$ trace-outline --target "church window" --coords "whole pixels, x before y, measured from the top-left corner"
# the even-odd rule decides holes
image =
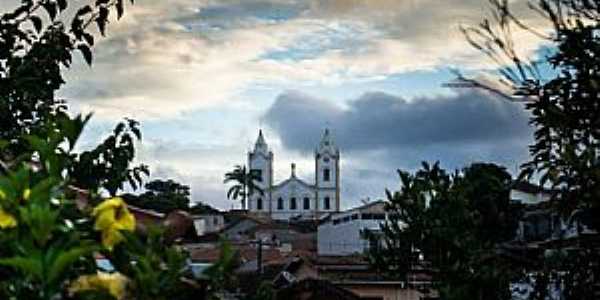
[[[306,196],[303,200],[303,207],[305,210],[309,210],[310,208],[310,199],[307,197]]]
[[[297,204],[295,196],[294,198],[293,196],[290,200],[290,209],[294,210],[297,209]]]
[[[330,197],[325,197],[324,200],[324,208],[325,210],[329,210],[330,208]]]
[[[329,181],[330,179],[330,170],[327,168],[323,170],[323,180],[325,181]]]
[[[282,198],[278,198],[277,205],[277,209],[279,210],[283,210],[283,200]]]
[[[256,179],[255,180],[259,182],[262,182],[263,180],[262,170],[258,169],[253,169],[252,171],[254,174]]]
[[[263,202],[262,198],[258,198],[257,201],[257,210],[262,210],[263,208]]]
[[[327,157],[326,157],[322,160],[326,163],[327,163],[331,160]]]

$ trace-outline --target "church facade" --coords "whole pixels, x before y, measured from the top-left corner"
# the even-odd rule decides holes
[[[329,131],[326,128],[313,156],[315,160],[314,183],[309,183],[297,177],[295,164],[291,164],[290,177],[276,184],[273,171],[274,159],[273,152],[269,149],[261,130],[258,137],[253,150],[248,153],[248,169],[258,174],[260,178],[256,183],[263,191],[263,195],[255,191],[248,199],[248,208],[249,212],[280,220],[288,220],[293,218],[304,219],[310,219],[317,218],[324,213],[336,212],[340,211],[340,153]]]

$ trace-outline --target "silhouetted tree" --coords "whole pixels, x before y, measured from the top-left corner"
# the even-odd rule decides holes
[[[230,187],[227,193],[227,198],[229,199],[236,200],[240,199],[242,207],[242,209],[246,208],[246,199],[256,191],[262,195],[265,192],[254,182],[260,180],[259,174],[253,170],[248,171],[245,166],[236,165],[234,170],[225,174],[224,183],[234,182],[234,185]]]
[[[401,189],[395,192],[387,191],[386,211],[389,219],[382,225],[381,247],[371,248],[369,255],[371,263],[389,277],[405,280],[412,271],[425,269],[433,273],[442,299],[508,299],[508,285],[511,273],[506,264],[493,255],[496,243],[510,239],[517,220],[507,218],[512,214],[508,199],[511,182],[511,177],[504,168],[491,164],[474,164],[458,172],[449,174],[436,163],[432,165],[423,162],[422,168],[413,174],[399,170]],[[366,233],[369,238],[377,238],[371,233]]]
[[[600,0],[547,0],[531,1],[530,7],[548,22],[542,34],[539,29],[528,26],[514,14],[508,0],[489,0],[493,9],[493,18],[484,20],[479,26],[465,28],[464,32],[472,45],[496,61],[501,63],[499,82],[513,92],[503,93],[510,99],[524,103],[526,108],[532,115],[530,123],[535,127],[535,142],[530,148],[532,159],[522,166],[523,176],[529,178],[538,173],[541,185],[548,185],[561,191],[554,195],[566,213],[584,207],[597,207],[600,202],[600,145],[600,96],[599,92],[600,72],[600,37],[597,32],[600,27]],[[515,28],[526,30],[549,44],[552,54],[535,61],[519,56],[516,48],[518,43],[512,40],[511,33]],[[463,77],[459,78],[476,86],[498,90],[479,81]],[[540,66],[552,70],[542,72]]]
[[[156,179],[145,184],[146,191],[139,195],[132,195],[130,194],[124,195],[124,199],[130,204],[141,208],[153,210],[164,213],[168,213],[174,210],[181,210],[188,211],[190,202],[190,187],[182,184],[170,179],[168,180],[164,180]]]
[[[499,92],[509,99],[522,102],[532,115],[530,123],[535,127],[534,144],[530,146],[531,160],[522,166],[522,177],[530,179],[535,175],[539,176],[540,183],[558,191],[553,196],[555,207],[566,219],[576,210],[583,210],[598,217],[600,212],[600,121],[600,0],[544,0],[530,1],[530,8],[546,21],[545,28],[532,28],[515,14],[509,0],[489,0],[492,5],[492,18],[485,19],[479,26],[465,28],[464,33],[473,46],[501,65],[499,83],[509,88],[509,92]],[[599,249],[588,243],[578,243],[579,245],[564,253],[569,255],[561,264],[546,264],[543,270],[535,270],[540,276],[539,282],[548,282],[548,278],[560,273],[564,274],[564,296],[568,299],[596,299],[600,272]],[[516,50],[518,43],[513,40],[512,32],[515,28],[527,31],[541,39],[550,50],[548,55],[537,61],[519,56]],[[498,92],[498,88],[474,79],[461,77],[459,78],[472,86]],[[592,218],[592,222],[586,225],[600,231],[599,218]],[[547,286],[541,285],[537,290],[544,291]],[[543,293],[537,293],[537,299],[543,299]],[[548,70],[540,72],[540,65]]]
[[[125,2],[121,0],[97,0],[94,4],[70,7],[71,0],[23,0],[13,12],[3,13],[0,20],[0,172],[5,172],[31,154],[39,150],[43,144],[59,146],[63,141],[56,140],[57,131],[63,132],[68,139],[65,143],[66,147],[73,147],[81,128],[87,123],[89,117],[79,117],[77,122],[70,121],[65,100],[57,97],[56,93],[65,82],[62,73],[63,68],[70,68],[74,52],[80,52],[87,63],[91,66],[93,58],[91,50],[95,43],[94,28],[104,35],[111,14],[116,14],[119,19],[123,15]],[[142,182],[142,176],[149,174],[146,165],[132,166],[134,155],[134,141],[141,139],[138,123],[130,119],[118,124],[111,135],[94,149],[62,158],[72,163],[65,171],[70,183],[89,190],[105,189],[113,196],[127,181],[135,190]],[[73,12],[71,22],[66,24],[64,16],[71,15],[68,10]],[[38,160],[40,167],[51,165]],[[65,154],[74,149],[63,149]]]

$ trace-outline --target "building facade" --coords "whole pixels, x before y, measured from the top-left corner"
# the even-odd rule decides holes
[[[383,201],[376,201],[349,210],[333,214],[321,221],[318,227],[317,236],[317,241],[318,255],[323,256],[342,256],[360,254],[364,253],[370,246],[370,241],[362,234],[366,229],[374,233],[379,231],[382,225],[386,220],[385,205]]]
[[[324,213],[337,212],[340,208],[340,153],[328,129],[326,129],[319,144],[315,150],[315,164],[314,183],[309,183],[297,177],[295,164],[292,163],[290,177],[282,182],[275,184],[273,172],[274,157],[273,152],[269,149],[261,130],[253,150],[248,153],[248,169],[258,174],[260,179],[255,183],[262,189],[264,193],[255,192],[248,198],[248,210],[253,213],[269,216],[274,219],[287,220],[294,218],[305,219],[317,218]]]

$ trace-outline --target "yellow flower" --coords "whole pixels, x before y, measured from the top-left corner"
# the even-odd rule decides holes
[[[25,189],[23,193],[23,200],[28,200],[31,194],[31,190],[29,189]]]
[[[17,221],[14,216],[8,213],[1,208],[0,209],[0,228],[3,229],[9,228],[13,228],[17,226]]]
[[[135,229],[135,217],[129,212],[125,203],[120,197],[114,197],[104,201],[94,208],[92,215],[96,218],[94,228],[94,229],[102,232],[102,242],[104,246],[110,250],[112,250],[114,246],[123,240],[123,236],[120,232],[121,230],[132,231]]]
[[[127,289],[128,278],[119,273],[110,273],[99,272],[94,275],[81,275],[73,282],[71,284],[69,288],[69,293],[72,295],[80,292],[94,290],[103,290],[107,292],[117,299],[120,300],[125,298]]]

